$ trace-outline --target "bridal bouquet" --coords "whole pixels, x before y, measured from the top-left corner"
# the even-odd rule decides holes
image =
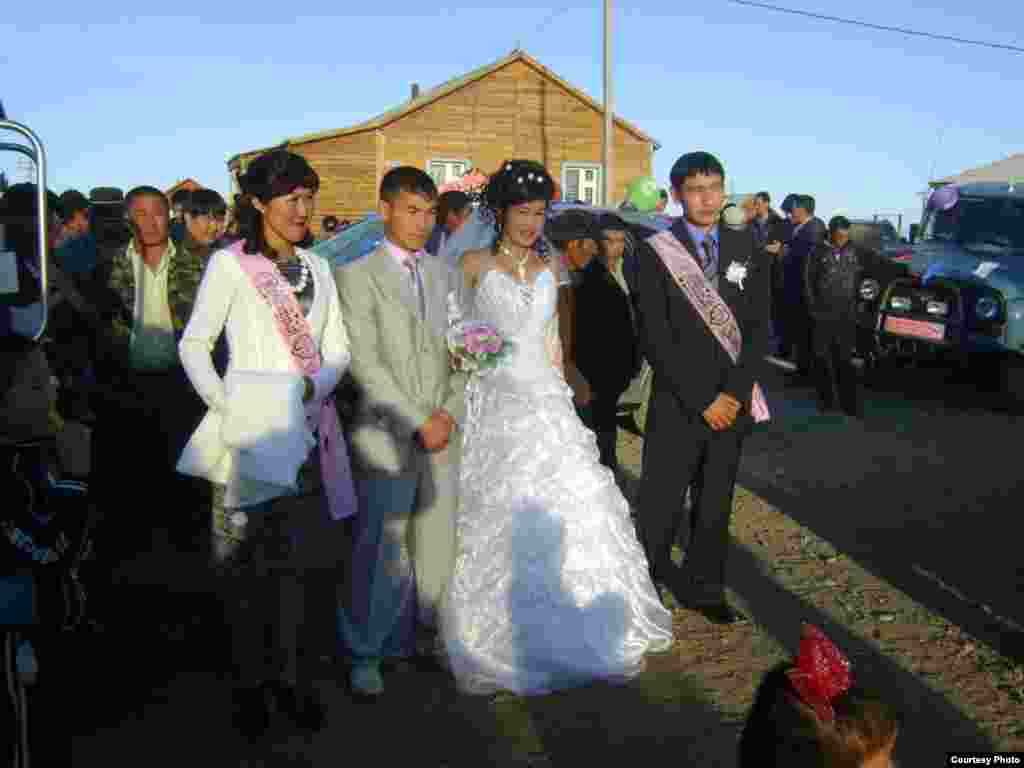
[[[454,371],[477,372],[494,368],[512,351],[513,344],[503,338],[493,326],[482,322],[461,322],[453,326],[447,333],[447,344]]]

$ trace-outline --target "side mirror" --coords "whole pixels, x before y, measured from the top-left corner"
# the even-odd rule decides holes
[[[916,223],[911,223],[909,230],[909,243],[914,244],[918,240],[920,233],[920,224]]]

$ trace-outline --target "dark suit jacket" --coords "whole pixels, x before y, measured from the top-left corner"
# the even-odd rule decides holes
[[[755,220],[754,224],[751,228],[754,233],[756,242],[759,248],[763,248],[768,243],[774,240],[784,241],[779,235],[779,229],[784,221],[775,211],[770,210],[768,215],[763,225]]]
[[[826,230],[824,223],[820,219],[812,218],[794,235],[788,247],[784,260],[784,273],[785,287],[784,292],[787,303],[794,307],[805,307],[804,273],[807,262],[814,250],[825,240]]]
[[[762,252],[756,248],[753,235],[749,229],[736,231],[720,226],[719,271],[719,293],[735,317],[743,337],[742,353],[735,365],[677,284],[648,242],[642,243],[639,274],[641,323],[644,331],[643,348],[654,372],[654,388],[671,390],[681,408],[680,416],[704,424],[702,414],[721,392],[730,394],[744,406],[735,427],[751,424],[749,415],[753,384],[759,377],[768,345],[768,313],[770,266]],[[733,261],[747,264],[747,273],[742,290],[724,276]],[[696,249],[681,218],[671,231],[686,247],[691,254],[696,254]]]
[[[600,260],[594,259],[586,269],[581,284],[576,288],[575,337],[575,361],[578,369],[596,393],[600,395],[618,395],[624,391],[639,368],[638,340],[631,315],[631,299]]]

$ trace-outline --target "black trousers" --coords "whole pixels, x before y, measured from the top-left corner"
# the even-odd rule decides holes
[[[600,455],[600,463],[613,470],[618,470],[617,450],[618,404],[622,392],[612,393],[595,393],[590,403],[586,406],[576,409],[585,425],[595,433]]]
[[[98,418],[93,434],[93,466],[91,490],[102,514],[102,522],[96,535],[96,547],[103,560],[115,564],[150,548],[153,528],[166,528],[175,542],[183,546],[198,545],[208,537],[213,489],[207,481],[178,474],[175,469],[180,454],[202,417],[204,406],[180,367],[166,372],[154,373],[124,373],[119,388],[106,387],[92,404]]]
[[[652,395],[643,452],[643,469],[638,520],[640,534],[654,580],[663,580],[672,568],[671,547],[678,538],[685,547],[685,587],[696,601],[713,601],[723,598],[725,573],[733,495],[746,429],[742,424],[722,432],[714,432],[693,417],[682,415],[673,394],[655,390]],[[692,488],[692,503],[689,511],[683,506],[686,489]]]
[[[831,333],[825,328],[818,328],[815,343],[815,376],[820,410],[826,411],[838,408],[849,416],[860,417],[863,413],[859,370],[852,363],[853,343],[849,332],[843,331]]]

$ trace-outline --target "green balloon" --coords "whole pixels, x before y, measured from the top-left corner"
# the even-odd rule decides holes
[[[660,191],[654,178],[650,177],[638,177],[629,183],[627,190],[626,202],[631,203],[640,212],[648,213],[655,210],[660,200]]]

